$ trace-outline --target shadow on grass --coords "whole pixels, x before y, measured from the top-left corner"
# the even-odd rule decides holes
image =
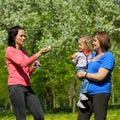
[[[47,114],[52,113],[72,113],[72,108],[58,108],[50,110],[48,110],[43,111]],[[7,110],[3,112],[1,110],[0,113],[0,118],[4,117],[5,116],[10,117],[14,116],[14,115],[13,111]],[[108,108],[110,110],[119,110],[120,109],[120,105],[109,105]],[[27,114],[31,114],[28,110],[27,112],[26,110]]]
[[[10,117],[14,115],[15,114],[11,111],[7,110],[3,112],[1,110],[0,114],[0,118],[5,116]]]
[[[120,105],[109,105],[108,109],[110,109],[115,110],[120,109]]]
[[[45,113],[71,113],[72,112],[72,108],[56,108],[49,110],[45,110]]]

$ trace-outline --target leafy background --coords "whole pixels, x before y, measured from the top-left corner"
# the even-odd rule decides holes
[[[4,107],[10,109],[11,104],[10,103],[7,88],[7,79],[8,75],[6,66],[5,61],[5,50],[7,46],[7,30],[11,27],[17,25],[24,27],[27,37],[24,47],[28,52],[30,56],[37,52],[40,49],[48,45],[57,44],[58,47],[52,49],[52,51],[39,59],[42,64],[41,68],[36,70],[31,77],[31,83],[34,90],[39,97],[44,109],[47,110],[52,110],[61,108],[70,108],[74,113],[76,109],[76,100],[78,100],[78,96],[80,85],[80,81],[77,80],[74,73],[75,69],[70,62],[71,55],[77,50],[77,43],[76,39],[80,36],[88,35],[92,35],[95,31],[104,30],[109,32],[111,38],[112,46],[110,51],[114,54],[116,62],[112,77],[112,92],[110,101],[109,105],[120,104],[120,96],[119,92],[120,88],[119,86],[120,80],[119,74],[120,68],[120,47],[119,49],[120,43],[120,2],[116,0],[100,0],[102,1],[94,0],[39,0],[9,0],[1,0],[0,3],[0,49],[0,107]]]

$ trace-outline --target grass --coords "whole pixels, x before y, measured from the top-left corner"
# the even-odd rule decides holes
[[[77,113],[74,114],[70,113],[52,113],[50,114],[45,114],[45,120],[77,120]],[[120,113],[119,115],[120,111],[119,109],[110,109],[109,111],[108,109],[107,119],[105,120],[120,120]],[[0,112],[0,120],[15,120],[15,117],[13,113],[6,111],[8,112]],[[27,120],[34,120],[32,116],[33,115],[27,115]],[[89,120],[94,120],[93,115],[92,118]]]

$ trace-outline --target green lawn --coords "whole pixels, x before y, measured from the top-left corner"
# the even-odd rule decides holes
[[[76,114],[68,113],[53,113],[55,114],[52,113],[50,114],[45,114],[45,120],[77,120],[77,112]],[[118,109],[110,109],[109,111],[108,109],[107,119],[105,120],[120,120],[120,110]],[[14,114],[10,112],[0,112],[0,120],[15,120]],[[30,115],[28,115],[27,118],[27,120],[33,120],[33,117]],[[91,119],[92,120],[94,120],[93,115]]]

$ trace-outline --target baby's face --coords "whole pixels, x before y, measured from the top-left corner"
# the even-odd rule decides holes
[[[79,51],[84,51],[86,48],[86,46],[84,42],[82,42],[78,41],[78,47]]]

